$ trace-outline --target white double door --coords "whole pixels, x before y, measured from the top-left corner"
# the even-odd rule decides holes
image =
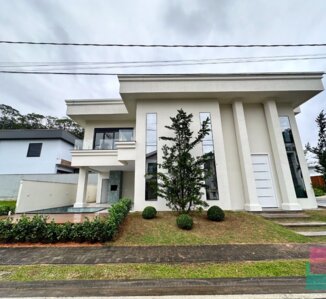
[[[251,156],[254,175],[257,195],[259,202],[263,208],[273,208],[278,207],[278,205],[274,188],[272,177],[271,169],[268,154],[252,154]]]

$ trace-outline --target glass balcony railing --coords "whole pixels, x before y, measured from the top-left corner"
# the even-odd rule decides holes
[[[117,148],[116,145],[117,142],[130,142],[135,140],[134,137],[134,130],[132,129],[116,129],[114,130],[101,131],[99,132],[95,131],[95,137],[94,142],[87,144],[89,145],[85,144],[83,140],[75,140],[75,144],[74,149],[77,150],[114,150]]]

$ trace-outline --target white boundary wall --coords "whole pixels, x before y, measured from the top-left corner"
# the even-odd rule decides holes
[[[78,178],[78,173],[73,174],[16,174],[10,175],[8,174],[4,175],[0,175],[0,200],[13,199],[17,199],[19,189],[21,180],[36,181],[46,182],[63,183],[68,183],[77,184]],[[97,185],[97,173],[93,174],[89,174],[89,178],[88,183],[90,185]]]
[[[30,181],[22,180],[20,184],[17,201],[16,208],[16,213],[21,213],[44,209],[54,208],[73,205],[75,202],[76,197],[77,185],[76,184],[66,183],[42,182],[38,181]],[[93,185],[88,186],[87,198],[87,202],[94,202],[96,195],[96,187],[97,186]]]

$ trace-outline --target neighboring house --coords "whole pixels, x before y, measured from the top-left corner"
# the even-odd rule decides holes
[[[316,161],[308,161],[307,163],[312,185],[314,187],[325,187],[325,181],[323,176],[321,173],[317,172],[315,168],[318,164],[318,162]]]
[[[0,174],[42,174],[65,173],[70,173],[74,172],[75,168],[71,167],[71,151],[74,147],[76,137],[70,133],[63,130],[51,129],[27,129],[25,130],[0,130]]]
[[[165,199],[155,197],[151,191],[145,175],[156,171],[155,163],[161,163],[162,155],[161,149],[164,142],[159,137],[171,134],[164,126],[171,124],[170,117],[175,116],[178,109],[183,108],[185,112],[193,114],[192,130],[198,131],[202,121],[208,117],[211,119],[211,134],[205,138],[203,143],[195,148],[193,154],[212,153],[212,160],[207,167],[213,168],[212,175],[207,182],[207,189],[203,188],[203,197],[210,206],[217,205],[227,210],[240,210],[259,211],[266,208],[277,208],[285,210],[295,210],[317,208],[317,203],[312,188],[295,118],[298,107],[323,90],[322,73],[265,73],[261,74],[155,75],[119,75],[121,100],[67,100],[67,114],[85,128],[85,135],[82,147],[72,151],[72,165],[80,169],[75,207],[82,207],[86,205],[87,178],[89,172],[98,172],[97,203],[113,203],[123,196],[133,197],[134,209],[138,211],[148,205],[154,206],[159,210],[167,210]]]

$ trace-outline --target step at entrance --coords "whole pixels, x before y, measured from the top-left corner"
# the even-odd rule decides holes
[[[319,227],[326,226],[326,222],[276,222],[279,224],[286,227]]]
[[[274,213],[261,213],[260,215],[265,218],[268,219],[278,219],[299,218],[308,218],[311,217],[303,213],[299,212],[294,213],[294,212],[289,213],[285,212],[281,213],[277,213],[273,212]]]
[[[310,237],[319,237],[326,236],[326,231],[298,231],[295,233],[297,233],[303,236]]]

